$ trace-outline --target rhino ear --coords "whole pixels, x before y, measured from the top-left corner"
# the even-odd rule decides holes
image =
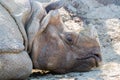
[[[65,0],[58,0],[53,2],[52,2],[48,4],[45,8],[47,13],[51,10],[59,9],[60,8],[64,6],[65,4]]]
[[[29,44],[30,49],[29,47],[29,51],[31,51],[32,45],[35,39],[43,33],[43,30],[44,32],[47,27],[48,27],[49,23],[51,25],[57,25],[61,24],[60,14],[59,14],[58,10],[51,10],[42,20],[40,24],[40,26],[38,30],[32,38],[30,42],[29,40],[30,43]]]
[[[33,40],[38,36],[42,34],[42,32],[46,29],[49,24],[53,24],[54,26],[54,23],[57,23],[55,22],[60,20],[56,17],[59,17],[58,12],[58,10],[53,10],[51,11],[45,16],[41,22],[40,26],[41,26],[39,29],[39,30],[34,37]]]
[[[40,26],[41,26],[37,34],[38,35],[39,35],[46,29],[48,24],[53,24],[51,25],[58,24],[59,24],[60,18],[60,16],[58,10],[51,10],[43,19]]]
[[[61,21],[60,16],[58,10],[53,10],[49,12],[43,19],[40,26],[41,26],[39,30],[34,37],[33,40],[37,37],[42,34],[43,31],[47,28],[49,24],[56,25],[57,25],[62,22],[59,21]]]
[[[38,36],[42,34],[42,32],[46,29],[48,24],[49,24],[51,17],[52,11],[50,11],[43,19],[41,22],[40,26],[41,26],[39,29],[39,30],[34,37],[33,40]]]

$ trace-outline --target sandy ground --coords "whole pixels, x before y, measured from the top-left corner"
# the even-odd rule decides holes
[[[67,74],[58,75],[54,75],[50,73],[49,74],[41,75],[39,72],[34,75],[33,74],[30,78],[29,76],[29,80],[120,80],[120,8],[119,4],[114,4],[114,1],[111,5],[111,3],[108,3],[108,5],[104,5],[99,3],[94,0],[89,0],[85,2],[84,0],[67,0],[71,2],[72,3],[66,6],[66,10],[64,9],[60,9],[60,12],[64,22],[66,22],[72,20],[78,24],[80,26],[88,25],[90,24],[95,27],[98,33],[99,38],[101,46],[101,49],[103,61],[100,67],[92,70],[88,72],[69,73]],[[69,12],[69,13],[66,11],[67,9]],[[74,2],[77,1],[77,3]],[[80,3],[83,2],[82,4]],[[99,1],[101,0],[97,0]]]

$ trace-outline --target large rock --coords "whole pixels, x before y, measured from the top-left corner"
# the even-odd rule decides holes
[[[120,13],[119,10],[120,12],[120,6],[119,8],[120,2],[119,0],[86,0],[88,1],[81,0],[77,1],[79,0],[71,0],[73,1],[69,0],[68,1],[66,4],[66,7],[69,11],[74,13],[75,14],[76,14],[81,17],[84,18],[88,18],[85,20],[89,19],[93,20],[91,19],[105,19],[114,18],[118,18]]]
[[[89,25],[89,24],[95,26],[95,27],[97,30],[99,34],[101,43],[103,45],[107,45],[107,41],[110,41],[108,40],[106,39],[110,37],[108,36],[112,36],[112,34],[110,34],[108,35],[107,31],[111,31],[110,33],[112,33],[112,31],[110,30],[117,28],[115,27],[119,26],[120,10],[120,3],[119,5],[120,1],[118,0],[86,0],[88,1],[81,0],[77,1],[79,0],[68,0],[68,2],[65,8],[70,12],[71,16],[74,16],[72,17],[76,16],[81,17],[79,18],[83,20],[83,24],[86,25],[90,26]],[[107,38],[104,37],[106,36]],[[114,27],[111,27],[112,26]],[[111,28],[113,29],[110,29]],[[114,35],[115,37],[115,34]]]

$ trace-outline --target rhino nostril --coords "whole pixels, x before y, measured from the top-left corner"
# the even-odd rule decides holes
[[[101,54],[97,53],[94,54],[94,56],[100,61],[98,62],[102,61]]]
[[[96,67],[98,67],[99,66],[101,61],[102,61],[101,55],[102,54],[97,53],[93,54],[96,61]]]

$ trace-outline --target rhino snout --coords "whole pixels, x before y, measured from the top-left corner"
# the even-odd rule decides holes
[[[92,58],[95,60],[92,62],[95,62],[95,65],[94,66],[98,67],[99,66],[101,61],[102,61],[101,56],[99,53],[95,53],[97,54],[92,54],[83,58],[76,58],[76,60],[86,60]]]

